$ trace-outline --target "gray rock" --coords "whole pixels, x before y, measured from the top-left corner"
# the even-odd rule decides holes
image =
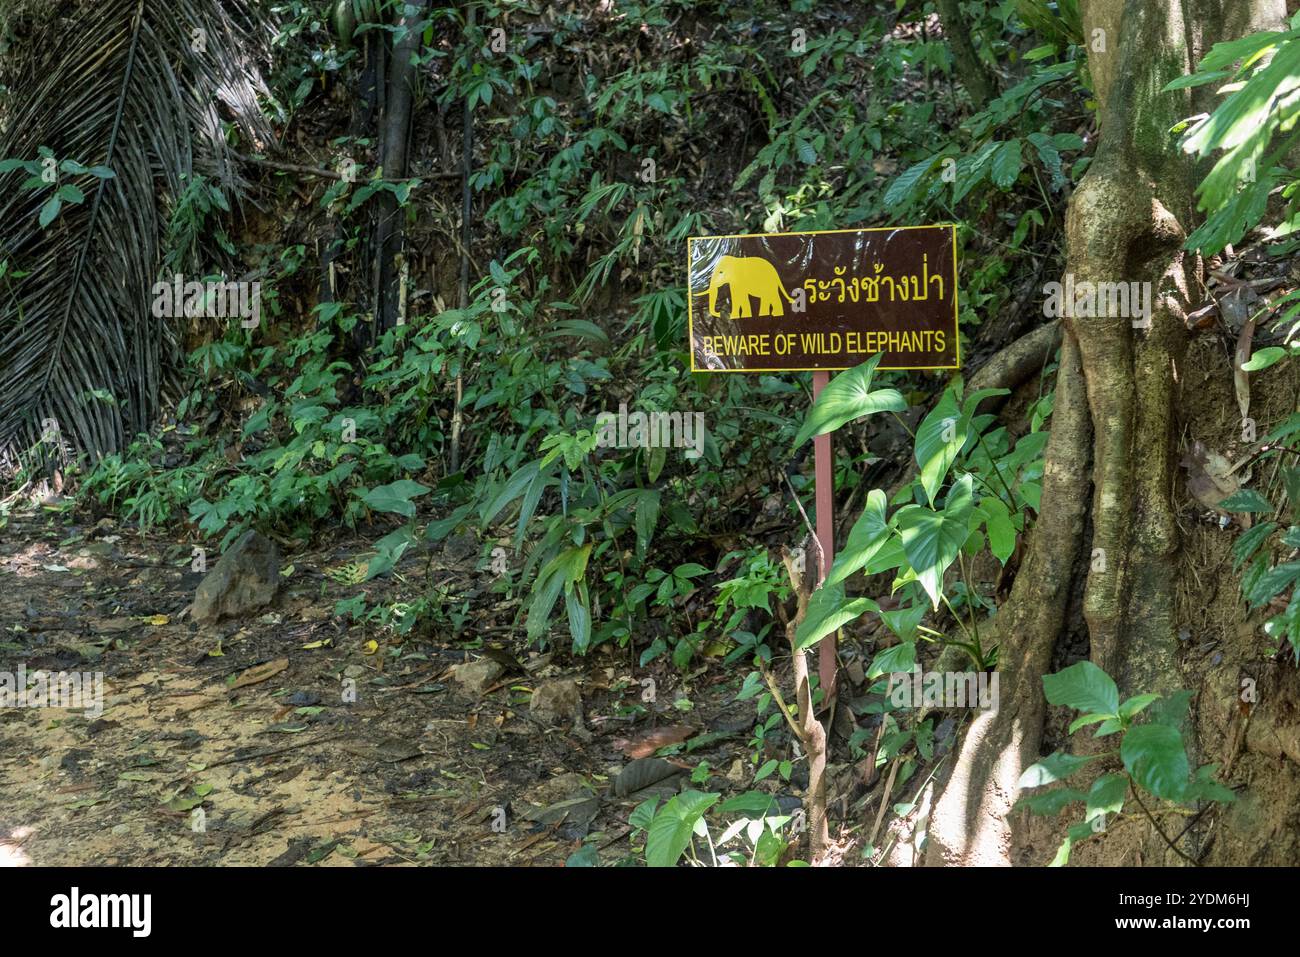
[[[536,719],[547,724],[556,725],[564,721],[573,720],[581,724],[582,718],[582,700],[576,681],[572,679],[556,679],[539,684],[533,692],[530,702],[530,712]]]
[[[243,535],[221,558],[198,586],[191,612],[193,620],[201,624],[210,624],[229,617],[239,617],[269,604],[274,598],[279,586],[280,574],[280,558],[276,544],[251,529]]]
[[[249,531],[243,533],[194,591],[194,606],[190,611],[190,617],[200,624],[211,624],[225,618],[237,618],[271,603],[279,587],[279,550],[274,542],[256,532]]]
[[[505,671],[504,666],[495,660],[488,658],[484,658],[475,661],[462,664],[456,667],[454,677],[457,682],[468,691],[475,695],[482,695]]]

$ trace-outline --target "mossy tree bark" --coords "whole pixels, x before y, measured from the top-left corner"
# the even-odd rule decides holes
[[[1022,770],[1038,760],[1045,706],[1041,682],[1065,619],[1074,584],[1082,577],[1091,659],[1115,677],[1123,693],[1165,692],[1180,686],[1172,595],[1178,544],[1172,496],[1176,476],[1174,396],[1186,340],[1185,314],[1201,297],[1199,260],[1181,247],[1193,224],[1194,171],[1169,130],[1195,109],[1189,91],[1161,92],[1168,82],[1188,72],[1213,43],[1240,35],[1284,13],[1282,0],[1087,0],[1081,5],[1089,66],[1098,102],[1100,137],[1094,160],[1071,199],[1066,220],[1067,271],[1076,283],[1150,283],[1150,316],[1118,315],[1117,299],[1098,302],[1098,314],[1066,317],[1040,514],[1028,557],[998,618],[1001,706],[978,717],[965,737],[952,773],[931,817],[928,864],[1009,864],[1013,840],[1010,811]],[[1091,549],[1083,548],[1087,517],[1091,518]]]

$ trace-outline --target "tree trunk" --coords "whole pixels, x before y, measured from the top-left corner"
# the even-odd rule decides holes
[[[421,36],[419,27],[429,0],[415,0],[410,5],[413,9],[399,22],[407,31],[395,45],[391,61],[383,129],[383,176],[389,180],[404,178],[407,173],[407,148],[410,131],[415,70],[411,60],[419,52]],[[380,194],[377,238],[379,294],[376,311],[376,321],[380,330],[392,328],[397,322],[401,297],[399,288],[400,258],[403,254],[405,211],[391,192],[385,191]]]
[[[1086,576],[1083,603],[1092,660],[1115,677],[1123,694],[1168,691],[1180,686],[1172,594],[1178,544],[1172,495],[1176,477],[1174,391],[1184,352],[1188,306],[1199,301],[1199,259],[1181,248],[1193,219],[1194,171],[1168,130],[1194,109],[1189,91],[1160,92],[1168,82],[1188,72],[1213,43],[1237,37],[1278,12],[1282,0],[1087,0],[1081,5],[1089,69],[1095,83],[1100,140],[1094,161],[1071,198],[1066,221],[1067,272],[1078,283],[1150,283],[1150,318],[1115,314],[1113,299],[1097,315],[1066,317],[1056,401],[1044,474],[1042,506],[1028,559],[998,620],[1002,698],[998,712],[981,714],[965,737],[949,780],[933,811],[927,860],[931,864],[1010,863],[1013,837],[1009,814],[1022,770],[1038,760],[1045,706],[1041,685],[1077,576]],[[1082,551],[1087,483],[1092,485],[1090,553]]]
[[[998,86],[994,75],[979,58],[973,43],[969,24],[960,7],[960,0],[938,0],[937,4],[944,34],[951,47],[958,76],[967,90],[975,110],[979,111],[998,94]]]

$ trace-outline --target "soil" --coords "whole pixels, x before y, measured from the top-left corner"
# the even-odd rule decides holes
[[[200,628],[186,614],[201,574],[190,571],[190,545],[106,523],[80,528],[55,515],[13,515],[0,535],[0,671],[103,672],[103,712],[10,707],[0,716],[0,859],[40,865],[562,864],[588,839],[604,864],[642,856],[643,835],[631,834],[626,819],[641,797],[617,798],[610,782],[630,758],[619,746],[657,730],[672,742],[677,726],[690,725],[690,740],[659,752],[691,773],[705,760],[714,773],[688,787],[727,794],[755,787],[797,799],[797,788],[773,776],[753,786],[753,701],[735,702],[735,688],[716,667],[683,677],[672,666],[631,669],[625,649],[578,659],[535,651],[478,697],[456,683],[451,668],[476,657],[482,641],[460,641],[469,634],[510,636],[509,615],[496,625],[490,609],[471,609],[476,625],[443,634],[391,640],[333,614],[336,601],[364,590],[375,602],[419,595],[428,574],[470,592],[478,555],[456,563],[439,551],[407,558],[389,577],[356,586],[345,583],[364,547],[358,539],[284,557],[292,568],[274,604],[258,617]],[[571,727],[548,727],[528,716],[530,692],[538,683],[564,675],[579,679],[590,742]],[[578,796],[597,800],[576,802],[547,815],[541,812]],[[655,680],[654,702],[644,702],[646,676]]]

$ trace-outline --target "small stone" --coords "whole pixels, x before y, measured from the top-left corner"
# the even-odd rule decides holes
[[[114,826],[111,830],[111,833],[115,836],[123,836],[130,832],[127,824],[123,823]]]
[[[454,677],[458,684],[474,695],[482,695],[505,671],[504,666],[491,658],[484,658],[475,661],[462,664],[456,667]]]
[[[533,717],[544,723],[553,725],[572,719],[581,721],[581,696],[576,682],[572,679],[555,679],[538,685],[531,696],[530,711]]]

